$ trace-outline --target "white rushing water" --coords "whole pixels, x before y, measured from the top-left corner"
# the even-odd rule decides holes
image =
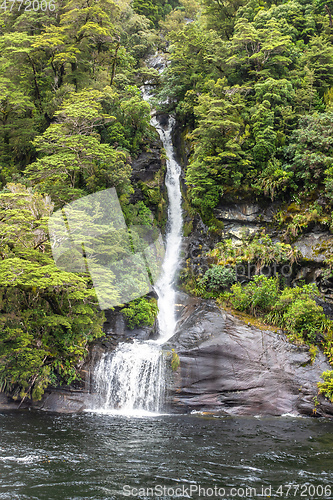
[[[180,182],[181,168],[175,159],[172,138],[173,118],[169,118],[166,126],[162,126],[154,117],[151,124],[157,129],[167,156],[167,172],[165,181],[168,195],[168,215],[165,246],[165,254],[159,279],[154,287],[158,296],[158,325],[159,335],[156,341],[125,343],[119,344],[115,351],[110,353],[104,353],[96,366],[94,373],[95,387],[98,398],[95,409],[102,412],[115,412],[129,416],[160,412],[162,407],[165,393],[165,363],[162,346],[174,334],[176,326],[175,307],[176,292],[175,287],[175,280],[178,268],[182,238],[182,230],[183,220],[182,215]]]
[[[162,128],[154,117],[152,123],[158,131],[167,156],[167,172],[165,182],[167,188],[168,198],[168,217],[165,255],[162,267],[162,273],[155,287],[158,297],[158,302],[159,312],[158,316],[159,336],[157,342],[161,344],[167,341],[175,333],[176,321],[175,312],[176,292],[174,284],[179,264],[179,260],[182,240],[182,229],[183,223],[181,201],[182,201],[180,183],[181,168],[175,159],[171,133],[174,123],[173,118],[169,118],[168,123],[166,128]]]
[[[164,383],[156,383],[164,380],[164,359],[160,346],[153,342],[138,342],[132,343],[121,343],[113,353],[104,353],[98,363],[94,374],[96,382],[96,390],[98,397],[96,404],[99,410],[106,411],[113,410],[125,414],[131,414],[134,410],[148,412],[158,412],[161,407],[164,394]]]

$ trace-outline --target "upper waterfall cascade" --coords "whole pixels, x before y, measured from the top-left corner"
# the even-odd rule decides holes
[[[174,150],[172,142],[172,131],[174,124],[173,118],[169,118],[167,128],[162,128],[155,117],[153,118],[152,123],[158,131],[167,155],[167,172],[165,182],[167,188],[168,198],[168,220],[165,255],[162,267],[162,273],[160,278],[156,284],[155,289],[158,295],[158,303],[159,311],[158,318],[159,334],[158,343],[164,343],[174,334],[176,326],[175,305],[176,292],[174,282],[178,268],[182,238],[182,232],[183,220],[182,215],[180,181],[181,169],[174,156]]]
[[[157,129],[167,156],[167,170],[165,182],[168,195],[168,216],[165,243],[165,253],[160,276],[154,287],[158,296],[158,323],[159,335],[157,339],[153,341],[126,343],[119,344],[115,351],[103,354],[95,368],[94,375],[95,385],[98,398],[96,409],[104,411],[118,412],[128,415],[145,412],[160,412],[165,392],[165,365],[162,344],[172,337],[176,329],[175,302],[176,297],[175,282],[176,274],[178,270],[182,237],[182,228],[183,222],[182,215],[180,182],[181,168],[175,158],[172,140],[172,131],[174,124],[174,119],[169,117],[166,127],[162,126],[155,116],[152,120],[152,125]]]

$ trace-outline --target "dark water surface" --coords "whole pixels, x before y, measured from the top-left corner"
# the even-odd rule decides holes
[[[195,415],[162,416],[151,418],[132,418],[93,414],[60,415],[24,411],[0,413],[0,499],[60,499],[73,499],[178,498],[262,498],[333,498],[333,422],[311,419],[289,417],[275,418],[218,418]],[[200,485],[202,489],[200,495],[194,492]],[[138,488],[156,488],[146,492]],[[288,484],[293,485],[288,493]]]

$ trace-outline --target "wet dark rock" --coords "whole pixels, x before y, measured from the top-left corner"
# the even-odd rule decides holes
[[[46,411],[62,413],[79,413],[93,408],[93,395],[84,390],[78,391],[74,391],[70,389],[56,389],[46,391],[41,401],[37,402],[32,405],[33,409],[36,409]]]
[[[186,262],[187,260],[194,274],[203,273],[209,268],[208,260],[206,253],[213,248],[220,239],[218,235],[208,231],[208,227],[203,222],[198,215],[193,218],[193,228],[190,236],[184,238],[183,251],[183,261],[181,267],[185,267]]]
[[[176,310],[179,321],[177,333],[164,348],[175,349],[180,358],[180,368],[171,375],[171,407],[174,412],[189,412],[193,410],[214,411],[234,415],[282,415],[288,413],[300,415],[333,417],[333,405],[322,396],[318,396],[317,384],[323,371],[332,369],[320,351],[312,365],[308,347],[291,345],[284,335],[247,325],[232,315],[219,309],[214,302],[191,297],[178,292]],[[119,342],[130,342],[134,339],[147,340],[156,336],[156,327],[143,327],[132,330],[128,329],[121,311],[106,311],[105,336],[90,347],[89,355],[81,370],[83,381],[82,388],[77,390],[73,387],[47,390],[41,402],[33,403],[32,408],[65,413],[80,412],[92,407],[93,403],[90,392],[93,369],[103,352],[115,349]],[[253,234],[264,226],[271,238],[276,237],[273,227],[274,214],[280,207],[273,203],[262,207],[255,203],[220,204],[214,211],[214,216],[224,224],[223,238],[230,238],[240,243],[243,231]],[[333,278],[321,276],[325,251],[333,241],[332,234],[314,227],[309,233],[300,237],[294,244],[302,254],[302,260],[297,269],[296,281],[303,279],[307,282],[317,282],[322,292],[328,295],[333,294]],[[192,232],[184,239],[182,268],[188,258],[194,273],[203,273],[208,268],[209,260],[204,254],[214,247],[222,236],[210,232],[198,215],[193,217],[185,214],[185,222],[192,223]],[[153,181],[162,167],[160,155],[161,143],[156,141],[148,152],[142,152],[132,163],[132,181],[136,192],[131,197],[132,204],[145,198],[139,184]],[[186,165],[189,153],[186,141],[182,146],[181,128],[176,126],[173,135],[180,159]],[[4,410],[17,408],[19,403],[0,393],[0,409]],[[323,301],[318,301],[325,313],[332,318],[332,306]],[[25,400],[21,409],[31,408],[31,403]],[[315,398],[318,398],[319,404],[315,406]],[[185,181],[182,188],[186,191]]]
[[[119,311],[115,310],[116,311],[107,310],[106,312],[105,310],[106,322],[104,325],[104,331],[106,335],[104,342],[113,342],[115,346],[120,342],[123,342],[128,340],[135,339],[143,341],[153,337],[156,331],[156,325],[150,326],[143,326],[139,328],[130,329],[127,325],[123,314]]]
[[[240,204],[226,205],[220,205],[214,210],[214,214],[216,218],[224,222],[227,221],[235,222],[252,223],[257,223],[272,222],[274,214],[276,209],[276,205],[272,204],[267,207],[262,207],[257,204],[249,203],[238,203]]]
[[[232,315],[219,309],[214,302],[195,298],[188,298],[187,303],[184,303],[178,331],[169,343],[180,356],[180,367],[173,377],[172,403],[175,408],[184,411],[200,410],[209,411],[221,411],[228,414],[243,415],[282,415],[288,413],[299,415],[333,416],[333,405],[322,396],[318,396],[317,384],[323,371],[331,368],[325,357],[320,351],[312,365],[308,346],[297,346],[289,343],[284,335],[247,325]],[[320,404],[316,407],[314,400],[317,396]]]
[[[331,320],[333,320],[333,304],[332,302],[328,302],[319,297],[316,297],[315,300],[317,304],[323,308],[323,311],[326,316]]]
[[[21,406],[19,401],[15,401],[5,395],[0,393],[0,410],[3,411],[10,410],[10,411],[19,409],[25,411],[30,409],[39,410],[62,413],[79,413],[85,410],[93,407],[93,396],[85,390],[74,390],[72,387],[67,389],[52,389],[46,390],[44,395],[41,401],[32,402],[26,399]]]
[[[161,156],[162,143],[157,139],[151,146],[150,151],[141,152],[132,162],[132,169],[131,180],[134,191],[130,198],[130,202],[134,204],[140,201],[145,201],[144,194],[140,186],[141,182],[145,183],[154,180],[156,173],[159,172],[162,167]]]
[[[0,393],[0,409],[1,411],[6,410],[14,410],[19,408],[20,402],[14,400],[5,394],[4,393]],[[25,408],[29,407],[29,403],[25,401],[21,406],[22,409],[27,409]]]
[[[141,181],[145,182],[154,179],[155,174],[161,169],[161,157],[160,159],[161,144],[157,140],[149,150],[151,151],[141,152],[137,158],[133,160],[132,165],[132,179],[135,183],[135,181]]]
[[[243,239],[244,235],[249,236],[253,235],[261,229],[261,226],[257,225],[246,225],[239,223],[226,223],[224,227],[223,237],[227,239],[231,238],[235,244],[241,244]]]

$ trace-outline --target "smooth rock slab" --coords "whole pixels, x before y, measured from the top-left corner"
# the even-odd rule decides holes
[[[311,365],[308,346],[296,346],[288,342],[285,336],[269,331],[263,331],[252,326],[248,326],[230,314],[219,309],[214,302],[191,298],[184,307],[179,325],[179,331],[169,343],[178,352],[180,359],[180,367],[173,377],[172,404],[175,408],[189,411],[193,410],[220,411],[227,414],[246,415],[281,415],[285,414],[327,416],[333,416],[333,405],[322,396],[318,396],[317,384],[323,371],[331,368],[323,354],[319,352]],[[316,395],[320,403],[314,413]]]
[[[94,407],[94,400],[92,395],[84,391],[64,390],[57,390],[46,391],[41,401],[40,402],[36,402],[31,406],[35,409],[46,411],[71,414],[72,413],[80,413],[87,409],[90,409]]]

